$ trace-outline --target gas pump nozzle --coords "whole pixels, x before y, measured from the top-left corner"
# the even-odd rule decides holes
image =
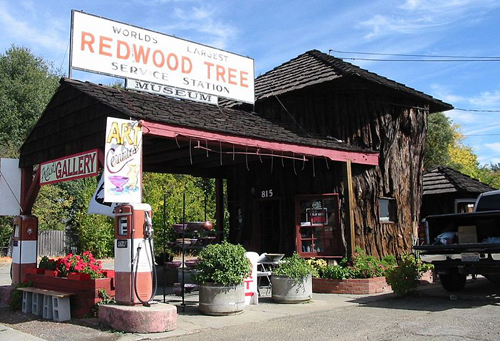
[[[146,210],[145,215],[145,224],[144,228],[145,228],[144,234],[146,238],[151,239],[153,238],[153,229],[151,215]]]

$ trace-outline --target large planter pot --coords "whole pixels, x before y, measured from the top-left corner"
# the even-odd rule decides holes
[[[318,293],[348,294],[362,295],[382,293],[391,291],[391,287],[387,283],[385,277],[373,277],[375,278],[353,279],[327,279],[313,278],[313,292]]]
[[[208,315],[213,315],[217,316],[224,315],[231,315],[240,313],[243,311],[245,304],[245,294],[244,285],[242,284],[235,286],[223,286],[216,284],[204,284],[200,286],[199,293],[199,308],[202,313]]]
[[[311,300],[312,296],[312,277],[313,276],[309,275],[302,279],[302,281],[297,283],[294,279],[286,276],[279,276],[271,275],[272,289],[272,298],[275,302],[280,303],[299,303]]]

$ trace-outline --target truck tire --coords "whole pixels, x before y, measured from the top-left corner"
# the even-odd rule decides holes
[[[461,274],[456,270],[449,270],[451,271],[447,274],[440,274],[439,276],[441,283],[441,284],[445,290],[452,292],[460,291],[464,289],[466,282],[466,276],[465,274]]]

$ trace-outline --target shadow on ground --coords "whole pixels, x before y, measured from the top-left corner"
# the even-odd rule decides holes
[[[482,277],[475,279],[468,279],[466,286],[461,292],[447,292],[439,283],[424,285],[420,286],[415,294],[405,297],[398,297],[393,294],[386,294],[386,299],[380,299],[374,300],[373,297],[367,297],[357,298],[351,301],[366,306],[393,309],[414,310],[436,312],[452,309],[466,309],[489,305],[500,305],[500,285],[493,283]]]

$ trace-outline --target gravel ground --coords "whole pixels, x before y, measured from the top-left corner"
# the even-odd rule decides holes
[[[74,319],[69,322],[56,322],[42,319],[30,314],[25,314],[21,312],[11,312],[7,306],[0,309],[0,323],[17,330],[50,341],[54,340],[61,341],[69,340],[74,341],[92,340],[99,341],[112,341],[117,340],[124,334],[99,329],[97,318],[87,319]]]

